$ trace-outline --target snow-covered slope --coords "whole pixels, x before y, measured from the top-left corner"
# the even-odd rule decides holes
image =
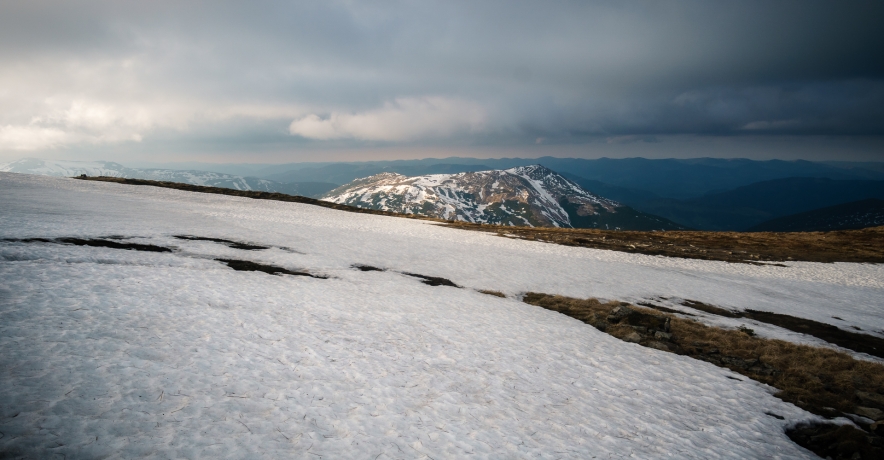
[[[681,227],[665,219],[641,213],[614,201],[601,197],[582,189],[579,185],[540,165],[511,168],[513,169],[408,177],[394,173],[384,173],[357,180],[328,192],[322,199],[342,204],[409,214],[419,214],[453,220],[504,225],[638,229],[677,229]]]
[[[29,159],[23,159],[14,162],[0,165],[0,171],[5,172],[44,175],[58,177],[72,177],[84,174],[88,176],[104,176],[166,181],[243,190],[278,192],[293,194],[299,194],[298,184],[283,184],[269,180],[250,177],[245,177],[213,172],[189,170],[154,169],[129,168],[117,163],[102,161],[76,161]]]
[[[431,222],[341,212],[315,206],[29,175],[0,173],[0,451],[9,457],[126,458],[580,458],[814,458],[785,437],[784,426],[816,417],[772,396],[772,389],[704,362],[623,342],[569,317],[520,302],[513,296],[528,291],[629,300],[679,296],[728,308],[779,311],[831,323],[833,313],[867,331],[883,328],[884,269],[878,265],[797,263],[776,267],[664,258],[523,241],[441,227]],[[101,236],[171,248],[171,252],[147,252],[5,239]],[[236,271],[215,259],[242,259],[322,275],[327,279]],[[176,239],[181,234],[260,244],[269,249],[248,251],[213,242]],[[449,278],[462,288],[427,285],[406,273]],[[477,289],[499,289],[509,299],[480,294]],[[359,271],[353,264],[373,265],[387,271]]]

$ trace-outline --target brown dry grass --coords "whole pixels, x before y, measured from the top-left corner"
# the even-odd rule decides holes
[[[777,370],[774,375],[764,375],[736,366],[718,363],[734,371],[777,388],[779,398],[815,413],[826,416],[836,415],[840,412],[852,412],[858,405],[856,390],[884,395],[884,365],[857,360],[849,355],[833,350],[750,336],[744,332],[711,327],[659,311],[630,305],[632,309],[646,313],[670,317],[673,352],[712,362],[721,356],[746,360],[757,360]],[[565,314],[597,327],[620,302],[603,303],[595,299],[578,299],[529,292],[524,298],[525,302]],[[635,330],[626,326],[604,324],[603,328],[610,334],[622,338]]]
[[[852,356],[833,350],[750,336],[737,330],[728,330],[706,326],[693,321],[673,317],[671,321],[672,333],[684,354],[691,356],[701,355],[706,348],[717,347],[722,355],[746,359],[756,359],[778,370],[778,374],[772,376],[760,375],[734,368],[733,370],[779,389],[778,397],[817,414],[830,416],[835,415],[830,408],[840,412],[852,412],[858,404],[856,400],[856,390],[884,394],[884,366],[871,362],[856,360]]]
[[[683,300],[681,304],[691,308],[715,315],[731,318],[744,318],[775,325],[779,327],[819,338],[827,342],[855,351],[864,353],[884,359],[884,339],[872,335],[845,330],[829,324],[783,314],[753,310],[749,309],[737,312],[728,310],[701,302],[690,300]],[[652,306],[652,308],[660,309],[660,307]],[[862,330],[857,327],[853,326],[857,330]]]
[[[672,231],[660,232],[518,227],[507,227],[459,222],[450,222],[445,225],[460,229],[495,233],[499,235],[557,244],[662,256],[761,264],[767,262],[805,261],[824,262],[861,262],[884,263],[884,226],[859,230],[850,230],[826,232],[795,232],[791,233],[769,232],[744,233],[738,232]]]

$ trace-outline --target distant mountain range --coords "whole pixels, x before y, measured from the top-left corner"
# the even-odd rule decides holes
[[[436,174],[412,177],[387,172],[356,180],[324,195],[323,200],[365,208],[429,216],[452,220],[503,225],[646,230],[676,230],[684,227],[662,218],[637,211],[614,201],[588,192],[575,183],[539,164],[502,170],[494,170],[449,174]]]
[[[638,158],[616,159],[584,159],[543,157],[532,159],[511,158],[495,159],[456,158],[338,163],[292,163],[263,168],[251,168],[248,174],[280,182],[315,181],[344,184],[356,179],[386,172],[393,172],[408,176],[507,169],[520,166],[540,164],[561,174],[572,180],[576,177],[631,193],[682,200],[700,197],[706,194],[721,192],[758,182],[794,177],[825,178],[837,180],[884,180],[884,163],[819,162],[799,161],[697,158],[693,159],[650,159]],[[619,201],[627,201],[598,191],[603,195]]]
[[[281,165],[265,177],[283,182],[309,179],[337,183],[346,183],[356,178],[387,172],[413,176],[443,173],[447,174],[496,169],[505,169],[536,163],[558,172],[590,192],[624,204],[642,212],[663,217],[692,229],[742,231],[770,219],[828,206],[869,198],[883,198],[879,192],[884,176],[884,163],[826,162],[701,158],[697,159],[583,159],[543,157],[538,159],[481,159],[459,158],[343,163]]]
[[[857,229],[878,226],[884,226],[884,200],[876,199],[867,199],[823,208],[797,214],[781,217],[764,222],[748,229],[748,231],[759,232],[763,231],[776,232],[793,232],[826,231]]]
[[[271,191],[317,198],[333,189],[356,179],[386,173],[393,173],[409,177],[509,169],[539,164],[554,171],[594,195],[608,199],[638,212],[661,217],[685,227],[703,230],[746,230],[769,220],[826,207],[872,198],[884,199],[884,163],[823,162],[702,158],[685,160],[613,159],[602,158],[593,160],[544,157],[539,159],[506,158],[502,159],[457,158],[336,163],[295,163],[280,165],[191,163],[187,164],[167,164],[154,168],[131,168],[112,162],[85,162],[26,159],[0,166],[0,171],[66,176],[85,174],[162,180],[245,190]],[[186,165],[189,169],[175,169]]]
[[[793,177],[759,182],[723,192],[709,194],[691,199],[679,200],[617,189],[610,187],[594,187],[594,183],[582,180],[575,181],[585,188],[623,202],[641,211],[661,216],[689,227],[704,230],[726,230],[741,231],[775,218],[869,198],[884,199],[884,180],[837,180],[822,178]]]
[[[24,159],[0,165],[0,171],[61,177],[70,177],[82,175],[120,177],[175,182],[242,190],[278,192],[294,195],[310,196],[321,195],[337,185],[318,182],[281,183],[271,180],[205,171],[189,170],[129,168],[117,163],[104,161],[94,161],[90,162],[34,159]]]

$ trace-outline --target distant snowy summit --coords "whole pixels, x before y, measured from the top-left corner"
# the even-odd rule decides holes
[[[357,180],[328,192],[321,199],[332,202],[366,208],[410,214],[418,214],[450,220],[515,226],[592,228],[634,230],[672,230],[685,228],[664,218],[643,213],[585,190],[575,183],[539,164],[511,169],[408,177],[394,173],[383,173]]]
[[[313,183],[281,183],[271,180],[205,171],[164,169],[130,168],[114,162],[102,161],[70,161],[27,158],[0,165],[0,172],[7,172],[65,177],[73,177],[82,175],[115,177],[173,182],[250,191],[280,192],[292,195],[317,196],[333,187],[333,184]]]

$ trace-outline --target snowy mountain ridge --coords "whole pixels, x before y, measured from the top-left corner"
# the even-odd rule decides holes
[[[72,177],[84,174],[88,176],[104,176],[176,182],[197,185],[210,186],[251,191],[278,191],[280,184],[269,180],[204,171],[182,170],[129,168],[115,162],[103,161],[80,161],[50,160],[27,158],[4,164],[0,164],[0,171],[61,177]]]
[[[532,165],[508,169],[450,174],[438,174],[410,177],[388,172],[356,180],[327,193],[321,199],[340,204],[410,214],[420,214],[449,220],[517,226],[581,228],[675,229],[681,227],[662,218],[641,213],[619,203],[584,190],[576,183],[541,165]]]

